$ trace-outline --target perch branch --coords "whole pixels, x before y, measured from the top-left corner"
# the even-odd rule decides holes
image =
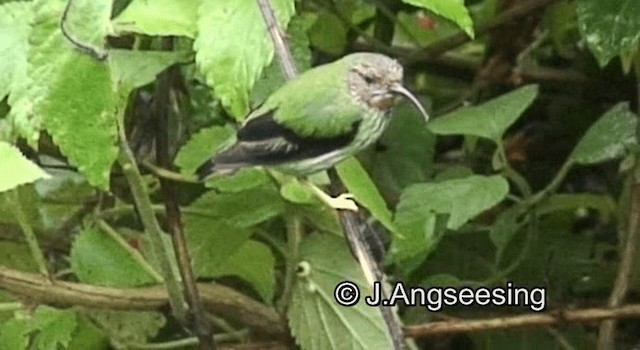
[[[118,310],[155,310],[165,307],[171,302],[166,289],[163,285],[138,288],[113,288],[62,281],[56,281],[52,284],[48,279],[37,274],[21,272],[4,267],[0,267],[0,288],[9,292],[24,300],[35,303],[62,306],[82,306],[90,308]],[[288,332],[279,315],[275,310],[229,288],[218,284],[213,284],[198,283],[198,288],[202,298],[202,303],[205,308],[234,322],[245,325],[258,333],[278,337],[285,336]]]

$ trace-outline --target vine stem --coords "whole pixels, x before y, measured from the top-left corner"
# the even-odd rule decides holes
[[[179,277],[174,271],[171,258],[173,254],[164,243],[163,236],[164,234],[156,217],[150,197],[144,181],[141,175],[134,156],[127,142],[124,130],[123,115],[120,115],[118,120],[119,142],[119,149],[118,162],[128,183],[141,220],[152,247],[152,253],[160,268],[167,290],[172,311],[175,318],[183,324],[186,324],[187,316],[187,312],[186,303],[183,295]]]
[[[40,247],[33,229],[28,220],[27,216],[26,216],[22,207],[20,195],[17,188],[7,193],[5,198],[9,207],[16,219],[24,235],[32,256],[36,263],[40,273],[48,278],[50,278],[49,270],[48,270],[45,257]]]

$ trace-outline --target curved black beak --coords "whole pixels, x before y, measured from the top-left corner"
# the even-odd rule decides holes
[[[408,90],[400,84],[394,84],[390,87],[390,91],[404,96],[415,106],[425,119],[426,122],[430,119],[428,114],[418,99]]]

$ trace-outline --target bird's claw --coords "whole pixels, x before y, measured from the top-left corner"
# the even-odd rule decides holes
[[[335,209],[342,210],[348,210],[356,212],[358,211],[358,207],[354,200],[353,194],[347,193],[343,193],[336,197],[332,197],[328,196],[327,201],[328,205]]]

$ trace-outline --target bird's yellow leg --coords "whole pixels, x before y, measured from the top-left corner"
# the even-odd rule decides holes
[[[332,208],[340,210],[345,210],[358,211],[358,207],[353,199],[353,195],[349,193],[343,193],[336,197],[333,197],[327,194],[321,189],[314,184],[309,181],[305,181],[306,185],[311,189],[314,194],[318,199]]]

